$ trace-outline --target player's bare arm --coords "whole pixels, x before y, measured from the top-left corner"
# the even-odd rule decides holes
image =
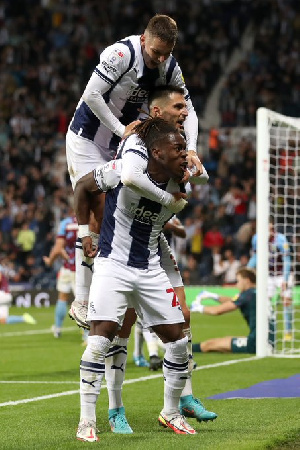
[[[219,305],[215,306],[204,306],[203,309],[203,314],[210,315],[220,315],[231,312],[237,309],[237,307],[235,303],[229,300]]]
[[[68,260],[68,256],[64,248],[65,246],[65,239],[60,237],[59,236],[56,240],[54,245],[50,252],[49,256],[43,256],[43,260],[46,265],[50,267],[53,263],[58,257],[62,257],[63,259]]]
[[[167,222],[164,228],[164,231],[168,231],[174,233],[174,235],[179,237],[184,238],[186,237],[186,232],[183,226],[180,221],[176,218],[175,218],[171,221]]]

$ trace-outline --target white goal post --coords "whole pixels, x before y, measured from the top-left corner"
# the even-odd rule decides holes
[[[257,113],[257,134],[256,138],[257,160],[256,172],[257,176],[256,188],[257,196],[257,219],[256,223],[257,243],[257,262],[256,266],[257,282],[256,322],[257,326],[256,349],[257,356],[262,357],[271,355],[278,356],[300,356],[300,296],[299,292],[300,268],[299,259],[300,249],[300,119],[293,118],[282,115],[264,108],[258,108]],[[279,295],[272,300],[275,320],[274,349],[270,354],[270,346],[268,342],[268,319],[270,312],[270,303],[268,299],[269,259],[269,221],[274,223],[274,230],[284,234],[291,245],[290,250],[292,281],[291,285],[292,307],[284,309]],[[287,314],[289,314],[292,330],[287,340],[288,334],[284,335],[284,327]],[[273,276],[277,274],[275,266]]]

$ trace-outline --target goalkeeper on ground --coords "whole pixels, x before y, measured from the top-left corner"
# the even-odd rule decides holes
[[[237,287],[240,292],[235,298],[226,297],[222,297],[216,294],[205,291],[199,294],[191,306],[191,311],[198,312],[210,315],[220,315],[234,311],[239,308],[249,327],[249,333],[247,337],[236,337],[228,336],[219,338],[215,338],[201,342],[192,346],[193,353],[198,352],[245,353],[256,353],[256,276],[254,270],[247,268],[242,268],[237,271]],[[270,320],[269,327],[269,335],[270,351],[273,345],[274,335],[274,325]],[[203,306],[202,301],[206,298],[213,298],[221,304],[214,306]]]

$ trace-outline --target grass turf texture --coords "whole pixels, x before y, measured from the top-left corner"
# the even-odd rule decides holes
[[[76,440],[75,436],[79,415],[79,393],[22,404],[0,407],[0,448],[4,450],[51,449],[75,449],[90,446],[114,449],[170,449],[177,447],[182,450],[191,448],[216,450],[284,449],[299,448],[299,399],[261,399],[209,400],[205,398],[218,393],[247,387],[259,382],[276,378],[286,378],[299,372],[299,359],[287,359],[269,358],[243,362],[249,355],[195,354],[198,369],[193,374],[193,393],[202,400],[207,408],[220,414],[216,421],[201,425],[191,418],[190,423],[199,433],[194,436],[179,436],[158,426],[157,418],[162,407],[163,395],[163,382],[161,372],[151,372],[146,368],[137,368],[132,361],[133,342],[131,338],[128,351],[127,381],[151,376],[150,380],[140,380],[124,386],[123,395],[127,418],[134,431],[133,435],[115,435],[109,429],[107,408],[108,403],[106,389],[102,390],[97,407],[98,426],[100,441],[96,443],[84,443]],[[80,332],[67,317],[64,324],[67,329],[60,339],[54,339],[52,333],[42,332],[49,329],[53,322],[54,308],[27,309],[39,322],[34,326],[25,324],[7,325],[0,326],[1,351],[0,380],[13,383],[0,383],[0,404],[11,401],[15,401],[79,390],[79,362],[83,351]],[[239,335],[246,333],[247,329],[239,313],[235,313],[214,318],[192,313],[193,342],[213,337],[230,334]],[[236,364],[217,366],[217,364],[233,360],[242,360]],[[22,314],[25,310],[11,307],[11,314]],[[41,334],[21,334],[30,331],[41,331]],[[199,367],[212,365],[204,370]]]

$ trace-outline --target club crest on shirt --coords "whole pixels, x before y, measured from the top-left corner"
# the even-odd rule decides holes
[[[116,63],[119,59],[124,57],[124,53],[118,49],[114,49],[114,51],[109,55],[108,60],[110,64],[112,64]]]

